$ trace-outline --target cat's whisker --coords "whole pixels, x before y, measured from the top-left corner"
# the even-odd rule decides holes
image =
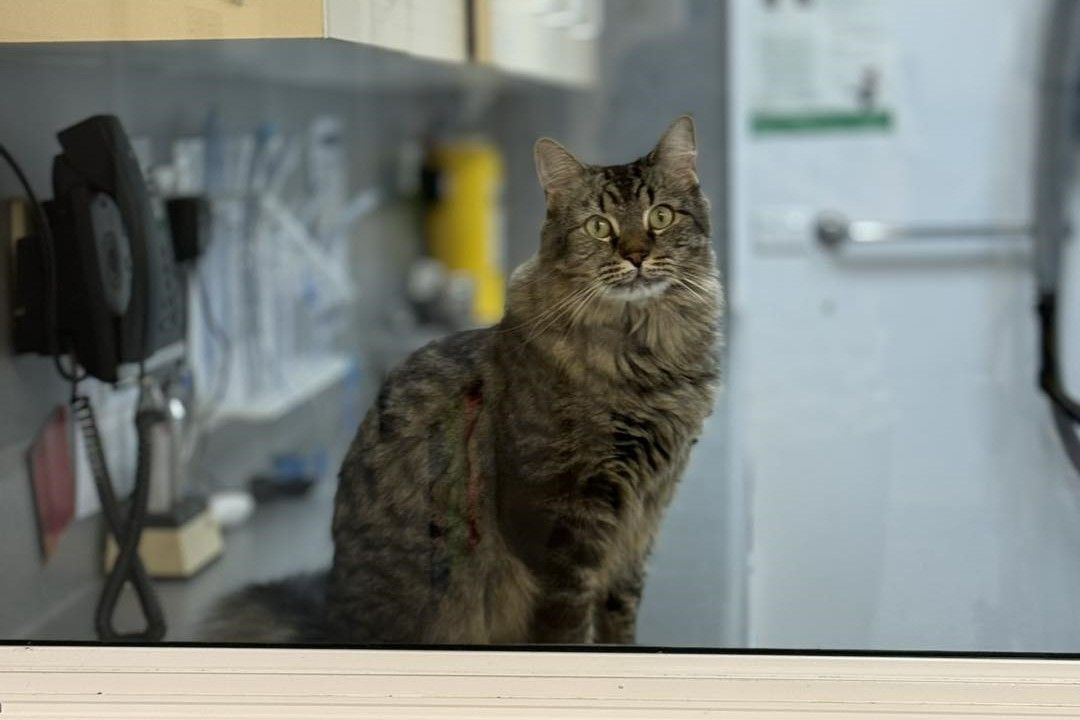
[[[538,331],[532,332],[526,337],[525,342],[529,342],[532,338],[536,336],[553,323],[558,321],[562,315],[575,301],[586,293],[589,288],[585,287],[577,290],[570,294],[548,310],[522,326],[526,326],[533,330],[542,325]]]
[[[603,290],[602,284],[598,283],[594,287],[593,291],[582,299],[571,313],[567,325],[567,332],[574,327],[577,322],[579,314],[583,314],[584,310],[592,300],[600,294]]]
[[[687,292],[699,302],[706,303],[705,298],[701,296],[698,291],[694,289],[682,278],[674,278]]]
[[[707,295],[714,296],[718,291],[718,281],[715,277],[702,278],[693,273],[684,273],[680,278],[689,283]]]
[[[541,335],[562,319],[571,306],[563,306],[562,310],[564,311],[557,314],[546,322],[543,326],[532,333],[525,340],[526,343]],[[576,302],[580,297],[579,307],[589,300],[594,294],[602,289],[603,285],[600,281],[595,281],[580,292],[574,299]]]
[[[585,307],[598,295],[603,291],[606,284],[600,280],[596,280],[587,287],[585,292],[577,299],[576,303],[573,307],[568,309],[569,315],[567,324],[567,328],[572,327],[575,321],[575,318],[580,310]]]
[[[516,331],[531,326],[540,322],[557,313],[565,306],[571,304],[577,297],[585,292],[588,288],[575,289],[562,298],[552,306],[534,316],[526,319],[515,325],[500,329],[496,332],[503,333],[507,333]]]
[[[682,274],[681,279],[686,283],[708,296],[715,296],[718,289],[715,283],[705,282],[691,274]]]

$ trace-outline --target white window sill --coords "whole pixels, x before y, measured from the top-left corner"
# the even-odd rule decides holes
[[[360,718],[655,718],[710,717],[761,718],[960,717],[967,719],[1030,716],[1044,718],[1080,718],[1080,663],[1062,660],[838,657],[559,652],[486,652],[189,648],[50,647],[0,646],[0,718],[47,717],[110,718]]]

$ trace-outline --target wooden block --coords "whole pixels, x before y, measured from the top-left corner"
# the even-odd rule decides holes
[[[139,546],[139,554],[149,574],[156,578],[187,578],[193,576],[223,553],[223,541],[219,526],[208,510],[203,510],[182,524],[174,526],[149,526],[144,529]],[[118,553],[117,545],[111,535],[107,539],[105,558],[106,573],[110,570]]]

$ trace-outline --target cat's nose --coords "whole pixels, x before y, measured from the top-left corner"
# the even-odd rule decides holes
[[[636,267],[640,268],[644,260],[648,254],[648,250],[634,250],[629,252],[625,251],[620,253],[624,259],[628,260]]]

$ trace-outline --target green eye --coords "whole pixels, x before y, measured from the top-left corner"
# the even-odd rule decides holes
[[[661,230],[671,225],[674,220],[674,212],[670,206],[666,205],[657,205],[648,213],[648,224],[651,229],[656,230]]]
[[[587,220],[584,226],[587,233],[591,236],[599,240],[605,240],[611,237],[612,231],[611,223],[606,219],[598,215],[594,215]]]

